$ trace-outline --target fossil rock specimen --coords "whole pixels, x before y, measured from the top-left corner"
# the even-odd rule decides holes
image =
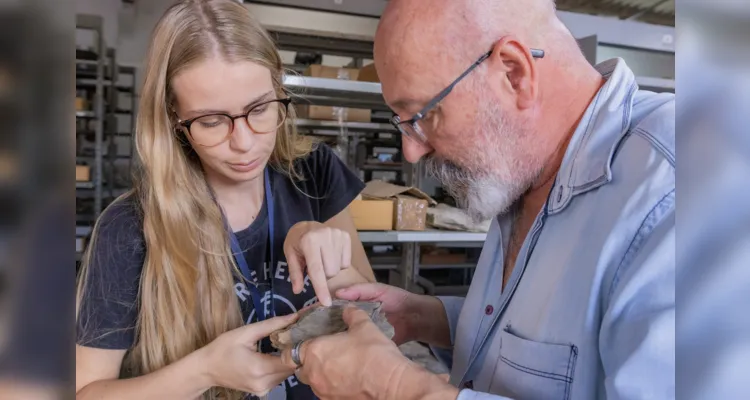
[[[334,300],[330,307],[323,307],[317,304],[301,312],[298,321],[285,329],[272,333],[270,337],[272,344],[276,349],[283,350],[290,348],[302,341],[325,335],[330,335],[348,330],[346,325],[342,318],[343,311],[347,305],[353,305],[367,312],[372,320],[389,339],[394,336],[394,329],[386,319],[379,302],[355,302],[343,300]]]
[[[407,342],[398,347],[403,355],[412,361],[420,365],[429,371],[438,375],[445,374],[449,374],[450,370],[435,357],[432,354],[428,347],[417,342]]]

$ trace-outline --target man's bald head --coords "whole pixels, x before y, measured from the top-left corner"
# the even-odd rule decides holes
[[[554,17],[554,1],[548,0],[391,0],[383,13],[375,38],[375,49],[376,59],[409,57],[414,58],[440,56],[456,59],[477,56],[488,49],[491,44],[504,35],[513,34],[521,40],[528,42],[528,47],[541,46],[541,41],[545,28]]]

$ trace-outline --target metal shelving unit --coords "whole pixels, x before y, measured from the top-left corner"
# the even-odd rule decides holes
[[[115,199],[132,187],[130,180],[133,164],[134,145],[133,140],[133,132],[136,120],[136,68],[131,66],[121,66],[116,63],[114,52],[111,54],[116,66],[114,70],[113,79],[117,84],[117,89],[111,91],[111,98],[110,107],[112,123],[108,135],[110,145],[107,152],[109,160],[110,173],[108,177],[108,199]],[[127,137],[129,141],[127,154],[119,154],[117,142],[117,137]],[[118,116],[129,116],[129,124],[130,132],[121,132],[120,129]],[[118,164],[119,160],[127,160],[127,169],[125,178],[118,177]],[[128,75],[132,77],[129,85],[120,83],[120,77]],[[119,95],[129,95],[128,101],[121,103]]]
[[[76,69],[76,88],[80,95],[90,101],[89,109],[76,110],[77,128],[77,141],[82,150],[76,156],[77,163],[84,163],[91,168],[91,180],[87,182],[76,182],[76,199],[81,202],[81,209],[77,211],[76,224],[77,250],[81,247],[79,241],[90,235],[93,224],[110,201],[129,189],[116,186],[116,161],[128,159],[128,179],[132,163],[132,145],[128,155],[118,155],[117,136],[132,136],[130,132],[120,132],[118,124],[118,115],[129,114],[131,118],[131,131],[135,120],[135,67],[118,66],[115,50],[107,47],[103,37],[103,18],[96,15],[77,15],[77,29],[93,31],[95,35],[95,45],[88,50],[77,50]],[[132,84],[120,84],[120,75],[133,74]],[[119,96],[124,93],[131,94],[131,100],[119,103]]]
[[[90,15],[77,15],[76,28],[95,32],[96,38],[96,44],[95,51],[98,56],[97,60],[83,60],[88,65],[96,65],[96,79],[76,79],[77,87],[81,80],[87,85],[94,88],[93,109],[76,111],[76,118],[94,119],[94,150],[93,165],[90,166],[92,171],[92,182],[76,182],[76,189],[94,189],[94,204],[93,208],[94,218],[98,217],[102,208],[102,172],[103,153],[105,107],[104,103],[105,73],[105,45],[103,35],[103,21],[100,16]]]
[[[106,83],[105,74],[107,64],[103,31],[103,20],[100,16],[92,15],[76,15],[76,29],[91,31],[95,34],[95,45],[94,50],[97,56],[96,60],[82,59],[76,59],[76,88],[94,88],[91,110],[76,110],[76,119],[85,120],[85,133],[91,133],[91,124],[93,124],[94,148],[93,163],[89,165],[91,172],[91,182],[76,182],[77,198],[79,190],[89,192],[93,191],[93,219],[98,218],[103,206],[102,200],[103,196],[103,170],[102,166],[104,147],[105,94],[105,87]],[[83,247],[84,238],[89,235],[78,229],[77,221],[76,238],[76,259],[80,261],[80,252]],[[96,66],[95,78],[79,76],[77,65]]]
[[[378,110],[388,110],[382,98],[381,84],[377,83],[301,76],[285,76],[284,85],[294,94],[301,98],[304,102],[318,105],[337,106],[344,106],[354,108],[362,108]]]
[[[76,188],[79,189],[93,189],[95,188],[95,184],[92,182],[76,182]]]
[[[675,93],[675,79],[646,76],[636,76],[636,81],[640,89],[656,92],[666,92]],[[594,66],[599,60],[598,56],[599,48],[602,44],[598,35],[592,35],[578,39],[579,45],[587,59]],[[664,49],[657,51],[650,49],[643,49],[635,47],[623,46],[615,46],[621,51],[628,52],[625,56],[618,54],[617,57],[623,57],[628,63],[627,55],[631,55],[635,52],[639,52],[645,54],[661,53],[663,55],[674,54],[673,50]],[[636,65],[637,63],[630,66]]]
[[[670,79],[647,77],[636,77],[636,81],[641,89],[653,91],[658,92],[675,92],[675,79]]]
[[[132,90],[131,86],[123,85],[117,85],[111,80],[103,80],[103,83],[105,86],[112,87],[119,91],[128,92]],[[96,87],[96,80],[92,79],[81,79],[76,81],[76,87]]]
[[[455,242],[467,243],[476,242],[484,242],[486,238],[486,233],[465,232],[455,231],[428,230],[424,231],[359,231],[359,239],[364,243],[409,243],[430,242],[434,243]]]
[[[296,126],[300,129],[313,129],[317,131],[328,132],[332,135],[339,135],[341,130],[345,130],[349,134],[354,134],[372,132],[372,133],[385,132],[396,132],[395,128],[390,124],[366,122],[346,122],[330,121],[303,119],[296,119],[295,122]]]
[[[79,118],[96,118],[96,113],[92,111],[76,111],[76,117]]]

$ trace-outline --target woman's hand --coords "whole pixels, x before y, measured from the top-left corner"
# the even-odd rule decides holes
[[[205,374],[209,378],[210,386],[218,386],[238,390],[260,396],[264,395],[294,373],[294,369],[283,363],[280,357],[257,352],[257,343],[275,331],[286,327],[297,320],[297,313],[285,316],[273,318],[238,328],[221,335],[208,345],[201,349]]]
[[[346,231],[329,227],[321,223],[312,221],[306,221],[295,224],[289,231],[284,244],[284,250],[287,260],[293,291],[296,295],[304,289],[304,270],[306,269],[319,302],[325,306],[331,306],[332,300],[328,280],[336,276],[342,271],[351,267],[351,237]]]

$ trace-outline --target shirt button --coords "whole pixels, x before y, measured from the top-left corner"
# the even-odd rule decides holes
[[[494,311],[494,309],[492,305],[487,305],[485,309],[485,314],[487,315],[491,315]]]
[[[468,381],[464,383],[463,387],[467,389],[473,389],[473,381]]]

